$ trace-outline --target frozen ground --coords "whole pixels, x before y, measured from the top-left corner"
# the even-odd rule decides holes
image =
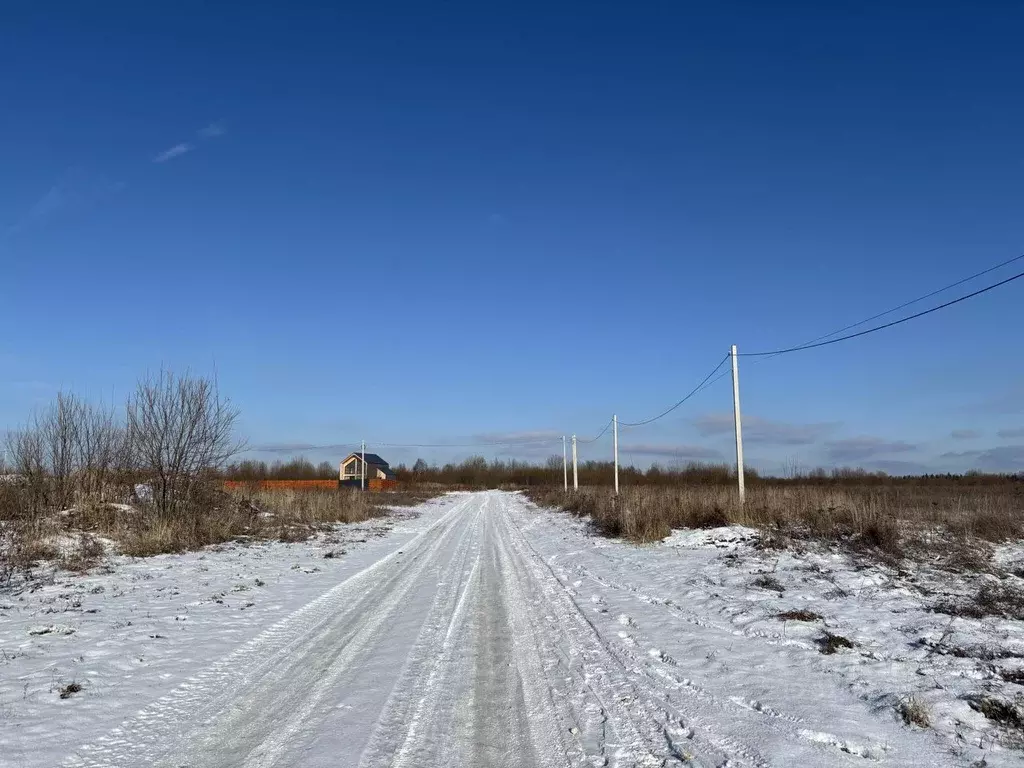
[[[955,618],[931,612],[935,575],[856,565],[840,554],[758,552],[752,532],[734,528],[676,534],[663,544],[644,548],[593,537],[579,520],[538,510],[515,493],[450,494],[396,520],[340,528],[334,543],[264,544],[132,561],[115,557],[110,573],[63,577],[35,591],[0,595],[0,765],[9,766],[661,766],[951,766],[1019,764],[1020,753],[997,744],[995,724],[970,706],[967,698],[985,693],[1011,699],[1022,688],[1001,677],[1024,651],[1020,622]],[[906,726],[896,710],[912,696],[922,699],[932,727]],[[854,643],[826,656],[818,644],[826,629]],[[822,615],[813,621],[780,620],[777,614],[799,608]],[[954,651],[983,647],[1002,649],[994,661]],[[74,680],[83,690],[61,700],[59,692]]]

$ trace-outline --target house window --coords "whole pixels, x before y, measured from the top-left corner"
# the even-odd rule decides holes
[[[358,475],[357,460],[353,459],[346,467],[345,472],[346,476],[354,476]]]

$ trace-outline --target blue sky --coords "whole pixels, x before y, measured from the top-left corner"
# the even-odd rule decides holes
[[[241,411],[244,431],[263,457],[338,458],[343,445],[365,438],[392,461],[482,454],[545,457],[553,448],[385,449],[381,443],[463,443],[517,436],[593,435],[615,411],[627,422],[648,418],[689,391],[734,343],[749,352],[803,342],[1024,252],[1023,10],[1020,5],[743,3],[379,4],[358,8],[298,4],[177,3],[34,3],[6,9],[0,31],[0,262],[0,426],[14,426],[62,387],[98,400],[121,401],[138,374],[161,367],[216,374]],[[1024,467],[1024,280],[935,315],[865,338],[741,367],[750,460],[758,466],[857,464],[894,471]],[[621,434],[624,458],[637,462],[730,458],[728,378],[654,425]],[[584,458],[610,456],[609,440],[581,448]]]

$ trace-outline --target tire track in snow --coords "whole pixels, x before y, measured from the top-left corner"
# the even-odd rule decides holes
[[[456,504],[432,525],[403,546],[348,579],[296,612],[280,621],[168,695],[160,699],[107,735],[81,748],[62,764],[70,768],[91,768],[153,764],[165,757],[174,761],[189,747],[181,732],[186,723],[199,724],[200,728],[214,726],[222,713],[238,702],[248,698],[254,680],[286,677],[287,671],[281,659],[302,658],[302,650],[315,632],[321,635],[331,627],[340,625],[400,583],[411,583],[432,561],[432,556],[449,540],[464,509],[472,503],[471,496]]]
[[[885,717],[877,718],[864,707],[862,724],[852,721],[842,705],[832,706],[831,689],[840,697],[849,697],[848,691],[835,688],[834,682],[822,679],[816,671],[799,664],[792,666],[793,675],[767,680],[755,665],[760,653],[738,653],[739,664],[750,665],[752,684],[779,693],[774,699],[799,704],[804,710],[819,712],[818,718],[802,718],[748,696],[733,695],[736,688],[725,682],[725,696],[715,691],[715,677],[711,673],[704,687],[678,669],[678,663],[642,636],[642,629],[625,613],[633,632],[608,631],[590,619],[576,601],[577,590],[568,573],[585,577],[609,591],[621,593],[614,599],[609,595],[591,597],[603,622],[621,610],[623,598],[648,605],[687,623],[678,625],[673,645],[692,638],[692,644],[683,642],[681,647],[696,651],[699,659],[709,647],[731,661],[732,646],[738,641],[743,648],[756,649],[754,637],[685,610],[676,603],[653,596],[642,587],[615,580],[616,567],[646,578],[641,562],[657,569],[658,560],[621,560],[604,551],[603,545],[578,550],[567,540],[562,545],[576,550],[571,556],[563,552],[555,553],[547,560],[537,553],[566,594],[566,599],[576,605],[608,651],[650,697],[678,714],[687,727],[728,748],[740,733],[744,742],[756,744],[757,749],[746,749],[747,756],[765,764],[830,766],[835,764],[864,765],[865,758],[888,766],[951,765],[953,759],[925,735],[914,734],[911,741],[886,739],[891,732]],[[843,736],[828,732],[828,725],[818,729],[804,726],[809,719],[841,722],[847,729],[860,724],[866,729]],[[566,560],[595,557],[594,569],[609,564],[599,575],[581,563]],[[606,598],[618,607],[610,615]],[[695,656],[678,655],[691,665]],[[536,514],[523,502],[519,502],[526,513]],[[622,552],[638,551],[626,546],[618,547]],[[815,699],[823,705],[817,710],[814,706]],[[543,536],[543,525],[536,536]]]
[[[582,661],[582,682],[599,700],[619,741],[617,750],[611,757],[616,765],[659,766],[668,758],[679,760],[682,753],[689,760],[702,758],[710,765],[751,766],[766,768],[771,764],[749,746],[727,737],[698,734],[692,727],[697,713],[681,713],[657,692],[639,687],[631,677],[630,671],[614,654],[597,629],[580,610],[548,563],[539,554],[512,521],[513,541],[536,586],[544,595],[548,605],[557,607],[560,629],[566,632]],[[679,734],[685,734],[686,750],[679,743]],[[516,497],[510,497],[510,504],[524,504]]]
[[[347,579],[67,760],[65,766],[317,766],[484,766],[659,766],[673,764],[743,767],[861,765],[871,750],[810,725],[823,720],[804,705],[805,721],[755,699],[743,681],[693,680],[693,656],[709,649],[728,655],[737,639],[741,650],[746,639],[617,579],[615,565],[588,562],[594,569],[543,556],[545,524],[517,494],[490,492],[465,496],[401,548]],[[581,605],[569,573],[592,579],[605,590],[608,606],[628,605],[621,624]],[[669,611],[676,643],[653,646],[643,627],[661,612],[644,611],[637,601]],[[816,681],[806,669],[794,665],[794,680],[779,680],[782,703],[793,703],[804,685]],[[909,752],[924,740],[911,740],[879,756],[892,768],[920,764]],[[758,657],[738,651],[734,657],[761,687],[766,680],[754,665]],[[845,724],[851,734],[873,722],[866,714]],[[828,691],[806,690],[804,697],[827,702]],[[640,577],[638,563],[623,563]]]

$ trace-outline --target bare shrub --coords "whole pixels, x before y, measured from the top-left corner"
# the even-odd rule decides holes
[[[220,394],[215,379],[176,375],[166,370],[140,380],[127,405],[127,426],[128,442],[137,469],[148,477],[154,487],[154,503],[161,515],[172,515],[192,502],[205,475],[224,466],[229,459],[244,449],[244,443],[235,440],[232,435],[239,412]]]
[[[92,405],[70,394],[61,392],[49,408],[36,413],[19,429],[8,434],[6,446],[11,458],[16,486],[19,490],[18,507],[12,516],[33,515],[68,508],[85,494],[101,498],[112,491],[127,462],[124,432],[112,409]]]

